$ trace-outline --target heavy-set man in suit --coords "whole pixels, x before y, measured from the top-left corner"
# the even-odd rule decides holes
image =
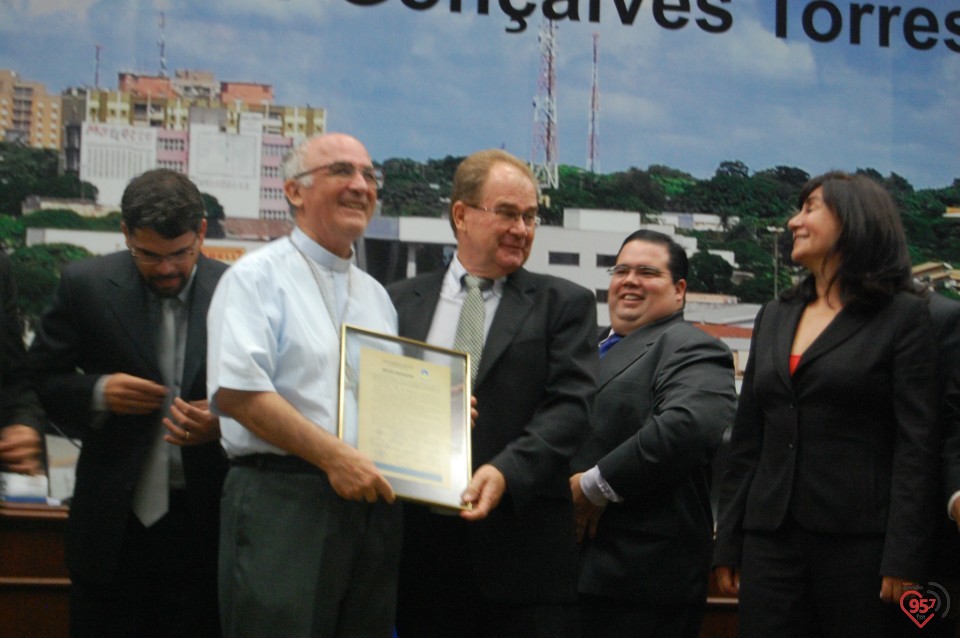
[[[683,320],[688,262],[684,249],[665,234],[641,229],[625,238],[612,268],[608,299],[611,327],[601,332],[601,359],[591,435],[577,456],[570,484],[574,497],[578,537],[582,544],[580,582],[583,636],[640,638],[646,636],[697,637],[705,606],[712,546],[713,520],[709,497],[712,460],[725,429],[732,421],[736,403],[732,356],[726,346]]]
[[[559,278],[527,272],[522,266],[529,255],[538,218],[538,188],[529,167],[504,151],[488,150],[469,156],[457,169],[451,196],[450,221],[457,239],[457,253],[447,270],[396,283],[388,288],[399,315],[399,334],[441,346],[465,348],[480,359],[473,386],[479,414],[472,436],[473,479],[463,498],[473,508],[455,517],[406,503],[397,629],[401,638],[438,636],[559,637],[575,635],[576,566],[577,554],[568,481],[569,461],[587,434],[597,366],[595,300],[591,292]],[[467,321],[471,306],[483,309],[479,320]],[[480,330],[459,329],[461,323]]]
[[[71,631],[74,636],[219,636],[216,600],[216,573],[219,493],[227,466],[219,446],[219,421],[206,409],[206,313],[215,285],[227,267],[200,254],[206,228],[203,203],[197,187],[177,172],[158,168],[132,180],[122,196],[122,227],[128,250],[72,264],[65,269],[51,307],[45,312],[29,357],[38,375],[39,392],[52,420],[83,439],[66,537],[67,564],[71,577]]]
[[[0,470],[30,474],[40,472],[42,468],[41,458],[42,443],[40,434],[45,418],[27,369],[20,317],[16,301],[16,285],[11,272],[11,263],[5,253],[0,252],[0,308],[2,312],[0,327]]]

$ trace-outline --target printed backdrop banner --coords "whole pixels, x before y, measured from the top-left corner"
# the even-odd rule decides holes
[[[465,155],[480,148],[502,147],[525,159],[536,159],[542,145],[535,113],[552,104],[559,163],[585,167],[589,157],[601,173],[666,164],[705,180],[725,161],[739,161],[753,171],[788,165],[816,174],[831,169],[869,168],[902,176],[918,188],[948,187],[959,175],[960,3],[950,0],[883,0],[869,3],[840,0],[206,0],[19,0],[0,3],[0,67],[15,70],[23,80],[43,83],[49,92],[94,85],[116,90],[119,71],[171,75],[178,69],[210,71],[218,82],[270,84],[275,105],[326,108],[328,130],[350,131],[366,143],[376,161],[399,157],[422,160]],[[552,41],[541,37],[547,18],[556,26]],[[587,147],[591,129],[596,135],[592,156]]]

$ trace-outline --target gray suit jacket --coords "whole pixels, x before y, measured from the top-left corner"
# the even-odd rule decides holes
[[[711,463],[725,428],[732,424],[736,403],[732,357],[727,346],[684,321],[680,312],[630,333],[601,359],[591,436],[578,455],[575,470],[584,471],[598,464],[602,475],[623,501],[609,503],[600,519],[596,538],[584,541],[579,591],[600,596],[637,599],[649,604],[674,604],[705,601],[713,528],[710,494]]]

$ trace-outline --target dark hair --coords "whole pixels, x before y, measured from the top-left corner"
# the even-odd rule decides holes
[[[800,208],[815,189],[822,187],[824,205],[836,215],[841,227],[838,239],[828,254],[828,258],[835,254],[839,256],[838,270],[828,282],[828,290],[834,285],[838,285],[841,299],[845,305],[863,304],[869,306],[884,303],[898,291],[913,291],[911,265],[905,236],[897,207],[889,192],[880,184],[864,175],[833,171],[811,179],[803,187],[798,200]],[[817,297],[812,275],[792,289],[785,292],[783,297],[787,299],[798,294],[808,301]]]
[[[663,246],[668,250],[668,266],[674,283],[688,278],[689,262],[685,249],[669,236],[661,232],[644,229],[640,229],[630,234],[623,242],[618,252],[617,257],[628,243],[635,241],[642,241]]]
[[[204,215],[205,207],[199,190],[187,177],[175,171],[167,169],[154,169],[146,172],[134,178],[127,186],[122,196],[121,207],[122,220],[128,231],[132,233],[141,228],[146,228],[154,231],[166,239],[172,239],[191,231],[199,233]]]

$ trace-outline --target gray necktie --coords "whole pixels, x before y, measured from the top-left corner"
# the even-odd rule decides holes
[[[144,526],[149,527],[165,515],[169,507],[169,456],[167,448],[168,444],[162,439],[166,429],[160,421],[155,430],[152,443],[134,494],[133,511]],[[163,298],[161,302],[160,320],[157,338],[157,351],[159,368],[165,385],[169,388],[175,386],[178,316],[181,303],[177,298]],[[162,414],[167,414],[173,397],[169,394],[163,405]]]
[[[475,385],[484,343],[485,311],[483,296],[483,291],[488,290],[493,284],[493,280],[482,278],[467,274],[463,279],[467,289],[466,295],[461,310],[454,343],[454,349],[469,353],[471,358],[471,376]]]

